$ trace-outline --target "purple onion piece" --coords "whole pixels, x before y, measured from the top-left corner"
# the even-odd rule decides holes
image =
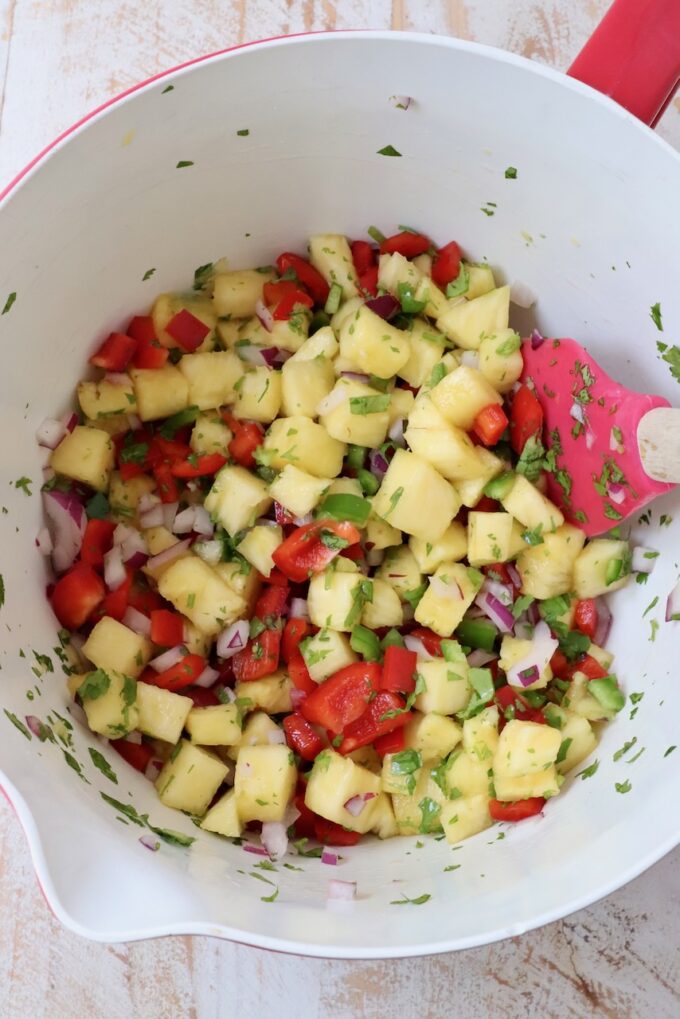
[[[536,329],[534,329],[531,334],[530,339],[532,351],[540,348],[545,341],[545,337]]]
[[[401,309],[400,302],[390,294],[386,294],[371,299],[366,302],[365,306],[377,315],[387,321],[394,317]]]

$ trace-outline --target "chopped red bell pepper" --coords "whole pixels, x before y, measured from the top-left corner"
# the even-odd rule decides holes
[[[77,563],[55,583],[51,596],[52,607],[61,625],[70,630],[76,630],[86,622],[104,599],[106,590],[103,580],[90,566],[84,563]]]
[[[273,309],[272,313],[275,320],[286,320],[290,318],[296,306],[301,305],[308,308],[312,308],[314,303],[313,299],[308,293],[292,280],[278,280],[280,281],[264,283],[263,296],[265,304]]]
[[[144,773],[150,762],[154,756],[154,751],[148,744],[142,743],[137,744],[125,739],[116,739],[110,741],[110,745],[125,761],[139,772]]]
[[[412,693],[415,689],[415,674],[417,666],[417,653],[396,645],[389,645],[385,651],[383,669],[380,686],[382,690],[400,693]]]
[[[296,650],[291,655],[287,663],[288,673],[292,682],[296,689],[308,695],[317,689],[318,685],[311,677],[304,660],[300,651]]]
[[[181,309],[169,322],[165,327],[166,331],[177,343],[182,350],[189,353],[193,352],[200,346],[211,331],[210,327],[186,309]]]
[[[298,280],[312,296],[316,304],[322,306],[326,303],[330,290],[329,285],[320,272],[305,259],[295,253],[285,252],[277,258],[276,263],[278,271],[282,276],[291,269],[296,275]]]
[[[307,696],[301,707],[301,712],[308,721],[317,724],[337,735],[363,714],[372,697],[377,694],[380,681],[381,667],[375,663],[360,662],[345,667],[326,680]]]
[[[204,658],[196,654],[188,654],[162,673],[156,673],[151,669],[145,670],[139,680],[173,692],[183,689],[194,684],[206,667],[206,662]]]
[[[349,522],[342,522],[329,519],[321,519],[298,528],[281,543],[274,551],[272,557],[276,565],[287,577],[296,582],[306,581],[311,574],[321,572],[338,554],[342,547],[341,542],[345,542],[345,546],[357,544],[360,539],[360,532]]]
[[[316,838],[314,824],[317,815],[310,810],[305,803],[305,792],[306,786],[304,782],[300,781],[296,792],[293,801],[295,807],[299,813],[299,817],[294,822],[295,833],[297,838]]]
[[[173,463],[179,460],[186,459],[192,452],[190,445],[176,438],[172,439],[167,439],[158,433],[152,438],[148,456],[148,461],[152,467],[162,462]]]
[[[493,446],[497,444],[508,425],[508,419],[500,404],[492,403],[481,410],[474,419],[473,430],[485,446]]]
[[[129,567],[126,571],[126,579],[114,590],[107,593],[100,607],[97,611],[96,616],[109,616],[121,622],[129,604],[129,594],[131,589],[133,572]]]
[[[401,727],[391,732],[377,738],[374,742],[374,747],[377,753],[381,756],[400,752],[405,749],[405,728]]]
[[[513,580],[509,570],[505,563],[493,563],[481,567],[482,572],[488,577],[504,585],[512,587],[515,597],[520,593],[520,586],[516,585]]]
[[[150,637],[152,642],[161,646],[171,648],[183,643],[184,639],[184,619],[180,614],[166,609],[158,609],[152,611],[150,615],[151,625]]]
[[[93,567],[102,567],[105,554],[111,549],[113,536],[116,525],[113,521],[101,519],[88,519],[81,549],[81,562]]]
[[[214,474],[227,463],[227,457],[217,453],[206,453],[204,454],[190,454],[187,459],[174,462],[170,467],[171,473],[175,478],[191,479]]]
[[[297,651],[302,640],[313,632],[313,628],[310,622],[304,619],[298,618],[292,618],[287,621],[283,632],[282,643],[282,655],[284,662],[288,663],[293,653]]]
[[[140,343],[149,343],[157,339],[152,317],[150,316],[134,316],[128,325],[127,334],[136,340]]]
[[[273,586],[289,588],[289,579],[283,575],[283,573],[275,567],[273,567],[267,579],[269,584]]]
[[[378,279],[379,271],[378,266],[372,266],[359,276],[359,285],[361,290],[366,294],[373,297],[377,296],[378,288]]]
[[[503,728],[506,722],[505,713],[510,707],[514,710],[514,718],[521,721],[529,721],[546,725],[546,719],[541,709],[531,707],[526,699],[514,688],[509,685],[505,685],[496,690],[495,699],[501,713],[499,729]]]
[[[427,652],[431,655],[437,657],[442,655],[441,644],[442,638],[429,628],[423,627],[416,627],[410,632],[410,636],[414,637],[421,640]]]
[[[187,688],[182,691],[182,695],[190,698],[196,707],[204,707],[215,706],[221,703],[221,702],[214,689],[193,686]]]
[[[283,721],[283,726],[288,744],[291,749],[306,761],[313,761],[318,754],[324,749],[325,743],[304,717],[296,712],[287,716]]]
[[[274,504],[275,519],[277,524],[284,526],[292,525],[294,522],[294,516],[279,503],[275,501]]]
[[[254,616],[264,622],[271,621],[277,617],[281,616],[285,608],[288,596],[288,586],[270,584],[259,595],[255,605]]]
[[[477,512],[497,512],[502,510],[502,506],[498,501],[491,498],[489,496],[483,495],[475,505],[473,509]]]
[[[138,342],[133,338],[122,333],[112,332],[109,336],[89,359],[90,363],[109,372],[124,372],[135,352]]]
[[[333,846],[347,847],[356,845],[361,840],[361,833],[350,831],[338,824],[316,815],[314,815],[314,835],[318,842],[324,845]]]
[[[377,261],[376,251],[369,242],[361,240],[357,240],[351,243],[351,249],[354,266],[357,274],[360,277],[369,270],[376,267]]]
[[[228,450],[231,456],[239,465],[250,468],[255,466],[254,452],[263,443],[264,432],[261,426],[254,422],[242,422],[230,415],[228,423],[235,435],[228,445]],[[226,414],[222,415],[226,420]]]
[[[128,598],[128,604],[149,617],[152,611],[162,608],[167,604],[157,592],[139,583],[139,578],[133,584],[130,590]]]
[[[603,678],[609,674],[594,657],[586,653],[575,660],[570,662],[559,649],[553,655],[550,661],[550,666],[555,676],[562,679],[571,680],[576,672],[582,672],[589,679]]]
[[[173,475],[169,463],[159,463],[153,470],[154,477],[156,481],[158,495],[163,503],[173,503],[179,501],[180,489],[176,479]]]
[[[340,754],[348,754],[361,747],[374,742],[374,740],[406,725],[412,716],[410,712],[405,710],[405,701],[396,694],[382,689],[370,703],[362,715],[344,728],[342,741],[338,749]]]
[[[574,627],[587,636],[593,641],[598,627],[598,614],[596,602],[592,597],[587,599],[581,599],[576,602],[574,617]]]
[[[380,246],[380,250],[381,254],[392,253],[398,253],[407,258],[411,259],[425,253],[430,249],[431,245],[430,239],[421,234],[416,234],[409,231],[402,231],[385,239]]]
[[[266,629],[255,638],[250,640],[245,648],[237,653],[232,659],[234,673],[236,680],[242,682],[253,681],[270,675],[278,669],[281,638],[281,632],[277,629]]]
[[[433,282],[438,286],[444,289],[459,276],[460,272],[462,253],[458,242],[452,241],[437,250],[433,260],[431,275]]]
[[[493,798],[489,800],[489,814],[496,821],[516,822],[541,813],[546,801],[543,797],[533,797],[513,802],[502,802]]]
[[[128,327],[128,334],[137,340],[137,347],[132,359],[134,367],[142,369],[156,369],[162,367],[167,361],[169,354],[168,349],[162,346],[156,338],[155,330],[151,316],[135,316],[131,321]]]
[[[535,435],[540,435],[543,425],[543,411],[540,403],[532,390],[525,385],[521,385],[513,398],[510,415],[510,439],[513,450],[520,456],[528,439]]]

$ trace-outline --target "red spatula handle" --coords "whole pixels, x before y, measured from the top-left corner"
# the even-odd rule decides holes
[[[609,96],[647,124],[654,126],[673,97],[680,83],[680,0],[615,0],[603,20],[569,69],[569,74]]]

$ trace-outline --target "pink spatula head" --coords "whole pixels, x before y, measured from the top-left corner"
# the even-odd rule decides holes
[[[523,382],[532,385],[544,411],[546,446],[554,451],[557,466],[548,476],[549,496],[562,510],[566,518],[592,536],[607,531],[655,498],[669,491],[674,486],[651,478],[644,469],[638,446],[638,425],[652,409],[671,406],[663,397],[633,392],[611,379],[577,342],[571,339],[541,341],[525,341],[522,351],[524,359]]]

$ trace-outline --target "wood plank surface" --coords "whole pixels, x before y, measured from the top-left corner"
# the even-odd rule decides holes
[[[585,1017],[675,1019],[680,1016],[680,850],[607,900],[556,924],[499,945],[426,959],[359,963],[313,960],[273,954],[205,938],[169,938],[128,945],[100,946],[65,932],[51,915],[36,884],[23,834],[8,805],[0,799],[0,1019],[162,1019],[278,1016],[282,1019],[381,1019],[393,1012],[421,1019],[581,1019]],[[372,27],[447,33],[508,49],[564,69],[608,6],[608,0],[355,0],[51,0],[0,0],[0,187],[61,130],[113,94],[162,69],[243,40],[313,29]],[[676,99],[661,122],[660,133],[680,148],[680,100]]]

